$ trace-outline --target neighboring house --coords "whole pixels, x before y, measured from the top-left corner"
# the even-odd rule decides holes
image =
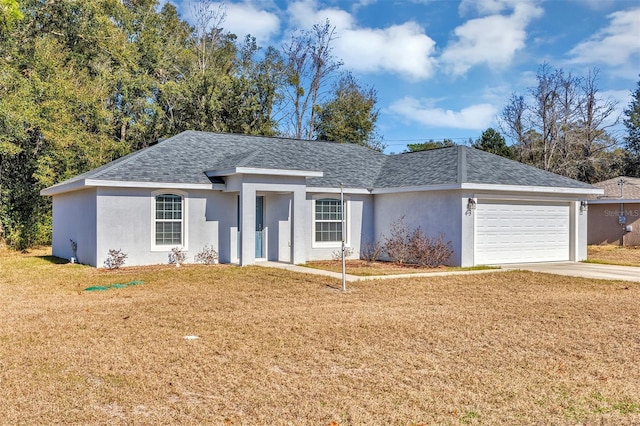
[[[587,216],[580,203],[589,196],[603,193],[599,188],[484,152],[461,146],[389,156],[358,145],[188,131],[44,190],[41,194],[53,197],[53,255],[66,259],[76,254],[80,263],[102,266],[110,249],[119,249],[128,254],[127,265],[166,263],[172,247],[182,247],[191,260],[207,244],[219,251],[220,261],[249,265],[260,259],[296,263],[329,258],[339,250],[342,236],[340,186],[344,188],[346,228],[345,239],[355,258],[365,243],[381,240],[400,217],[411,229],[419,226],[428,236],[442,234],[453,246],[452,265],[468,266],[482,264],[552,261],[585,260]],[[72,251],[71,241],[77,244],[77,252]]]
[[[588,244],[615,244],[631,246],[640,246],[640,178],[624,177],[617,177],[593,185],[604,190],[604,194],[599,196],[592,196],[589,201],[588,216]]]

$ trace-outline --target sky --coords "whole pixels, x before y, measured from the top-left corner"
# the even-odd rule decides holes
[[[598,69],[598,86],[601,98],[617,100],[616,119],[627,108],[640,77],[640,0],[353,0],[305,0],[291,1],[269,0],[229,0],[222,3],[226,14],[222,27],[242,38],[247,34],[254,36],[260,46],[279,46],[290,37],[292,31],[308,29],[328,19],[335,28],[334,54],[344,62],[342,70],[349,71],[364,85],[374,87],[378,95],[378,130],[387,146],[386,152],[401,152],[411,143],[448,138],[459,144],[477,138],[489,127],[499,129],[497,118],[513,93],[524,95],[536,85],[536,73],[542,63],[577,76],[586,76],[589,70]],[[174,3],[183,19],[192,21],[189,0],[161,0]],[[611,133],[619,138],[625,135],[624,126],[618,125],[611,128]]]

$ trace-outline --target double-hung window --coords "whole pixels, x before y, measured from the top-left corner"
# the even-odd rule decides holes
[[[315,243],[334,243],[342,241],[343,236],[342,219],[343,208],[339,199],[324,198],[326,199],[315,199]]]
[[[183,223],[184,200],[182,196],[174,194],[160,194],[155,196],[155,246],[179,246],[184,244]]]

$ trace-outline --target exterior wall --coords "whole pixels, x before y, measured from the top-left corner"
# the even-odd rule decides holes
[[[97,262],[95,266],[102,267],[109,249],[120,249],[128,255],[125,264],[129,266],[167,263],[169,259],[170,247],[154,250],[152,225],[153,203],[155,191],[149,189],[121,188],[100,188],[97,192]],[[221,262],[229,262],[231,255],[230,250],[233,231],[237,221],[236,209],[237,195],[215,191],[194,190],[185,192],[185,208],[186,212],[184,225],[185,241],[184,251],[187,255],[187,262],[193,262],[194,256],[207,244],[218,251]],[[176,191],[166,190],[165,193],[176,193]]]
[[[96,262],[96,189],[86,189],[84,190],[61,194],[53,196],[53,222],[52,255],[69,260],[74,254],[71,247],[70,239],[77,243],[77,262],[95,266]]]
[[[450,241],[453,249],[453,254],[450,260],[450,265],[461,265],[463,261],[463,255],[462,236],[463,232],[462,193],[458,191],[434,191],[430,192],[412,192],[392,194],[381,194],[375,195],[374,206],[374,234],[378,241],[390,234],[391,226],[394,222],[404,216],[404,222],[410,230],[419,226],[426,235],[437,237],[441,233],[445,241]],[[465,234],[469,232],[468,225],[465,220]]]
[[[360,249],[363,244],[374,241],[373,224],[373,196],[366,194],[345,194],[346,210],[346,223],[347,227],[346,246],[352,248],[353,252],[350,258],[358,259],[360,255]],[[306,254],[305,256],[306,260],[331,260],[334,252],[340,252],[341,242],[321,245],[314,243],[315,236],[314,221],[314,199],[329,198],[340,199],[340,193],[323,194],[325,193],[307,193],[305,206],[304,225]]]
[[[621,203],[598,204],[590,203],[588,207],[588,244],[610,244],[635,246],[640,245],[640,203],[624,203],[624,214],[626,218],[626,222],[625,226],[632,226],[632,232],[623,232],[623,227],[618,221],[621,210]]]
[[[573,227],[575,233],[572,237],[572,243],[575,246],[571,247],[572,261],[582,261],[587,259],[588,255],[587,250],[588,228],[588,211],[582,211],[580,207],[580,201],[572,201],[572,205]]]

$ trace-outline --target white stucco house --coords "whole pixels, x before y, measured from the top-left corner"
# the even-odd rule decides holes
[[[387,235],[391,224],[403,216],[408,227],[420,226],[425,233],[450,240],[454,251],[450,264],[465,266],[523,262],[578,261],[586,258],[587,214],[581,206],[588,196],[602,194],[601,189],[469,147],[458,146],[422,152],[387,155],[357,145],[187,131],[103,166],[43,190],[42,195],[53,197],[53,255],[67,259],[75,255],[80,263],[102,267],[110,249],[119,249],[128,254],[127,265],[166,264],[172,247],[182,247],[190,260],[207,244],[219,251],[220,261],[248,265],[262,259],[299,264],[311,260],[328,259],[341,245],[342,231],[356,258],[362,245]],[[340,184],[344,186],[346,229],[341,228]],[[70,240],[77,244],[77,252],[73,253]]]

